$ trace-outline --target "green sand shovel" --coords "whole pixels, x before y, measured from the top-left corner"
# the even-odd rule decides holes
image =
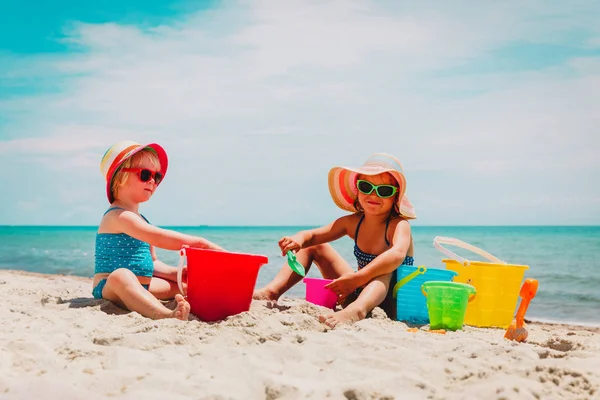
[[[304,277],[306,273],[305,271],[305,267],[300,263],[296,260],[296,256],[292,251],[288,251],[287,254],[288,262],[288,266],[295,272],[303,277]]]

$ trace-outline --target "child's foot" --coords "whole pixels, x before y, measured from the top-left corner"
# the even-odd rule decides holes
[[[366,314],[359,309],[358,308],[350,306],[346,308],[334,313],[319,316],[319,321],[325,324],[331,328],[334,328],[339,325],[353,323],[364,319]]]
[[[172,317],[181,320],[187,321],[189,316],[190,310],[190,305],[181,294],[177,294],[175,297],[177,304],[176,309],[172,312]]]
[[[253,297],[254,300],[266,300],[275,302],[278,300],[279,296],[273,291],[267,288],[263,288],[254,292]]]

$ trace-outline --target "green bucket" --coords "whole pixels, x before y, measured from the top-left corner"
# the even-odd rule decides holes
[[[431,330],[441,329],[453,331],[462,329],[467,306],[468,303],[473,300],[476,293],[475,287],[464,283],[443,281],[429,281],[424,283],[421,287],[423,293],[427,298],[427,305]]]

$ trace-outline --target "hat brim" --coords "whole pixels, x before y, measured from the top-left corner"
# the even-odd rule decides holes
[[[377,166],[364,166],[359,168],[347,167],[335,167],[330,170],[328,176],[328,183],[330,194],[335,204],[342,209],[354,213],[359,211],[354,206],[354,202],[358,194],[356,186],[356,180],[358,175],[364,175],[371,176],[383,173],[390,173],[396,180],[400,186],[397,205],[401,215],[407,219],[416,219],[416,215],[414,207],[405,193],[406,189],[406,179],[402,173],[394,169]]]
[[[122,152],[127,156],[121,156],[119,161],[111,165],[106,177],[106,192],[109,203],[113,203],[115,199],[111,189],[113,179],[116,172],[122,164],[133,156],[146,148],[150,148],[156,152],[161,168],[161,172],[163,175],[163,182],[168,168],[168,157],[163,147],[155,143],[149,143],[151,144],[137,146],[133,149],[126,149]]]

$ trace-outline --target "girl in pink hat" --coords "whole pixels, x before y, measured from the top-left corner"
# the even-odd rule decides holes
[[[284,257],[288,251],[296,252],[296,258],[308,270],[312,264],[316,264],[324,278],[333,280],[327,287],[337,294],[343,309],[337,312],[321,316],[319,320],[332,328],[339,324],[363,319],[377,306],[381,306],[390,318],[395,319],[396,305],[392,295],[392,290],[397,280],[396,269],[401,265],[413,265],[413,245],[409,220],[417,218],[413,207],[405,194],[406,182],[400,162],[389,154],[373,154],[360,168],[336,167],[329,171],[329,191],[336,205],[351,214],[344,216],[325,226],[281,238],[278,243]],[[275,300],[303,278],[284,265],[276,277],[266,286],[254,294],[255,299]],[[347,235],[353,239],[357,268],[356,272],[328,243]]]
[[[201,237],[192,236],[154,226],[139,212],[139,204],[148,201],[164,178],[168,168],[168,158],[163,148],[157,144],[143,145],[128,141],[122,141],[110,147],[104,155],[101,162],[101,170],[106,180],[106,191],[110,207],[105,213],[100,223],[96,238],[95,259],[95,273],[93,281],[93,297],[99,299],[105,299],[150,318],[176,318],[187,321],[190,310],[190,305],[179,292],[177,281],[177,269],[158,260],[155,251],[155,247],[172,250],[179,250],[183,246],[223,250],[221,247]],[[177,302],[175,311],[165,307],[161,301],[174,298]]]

